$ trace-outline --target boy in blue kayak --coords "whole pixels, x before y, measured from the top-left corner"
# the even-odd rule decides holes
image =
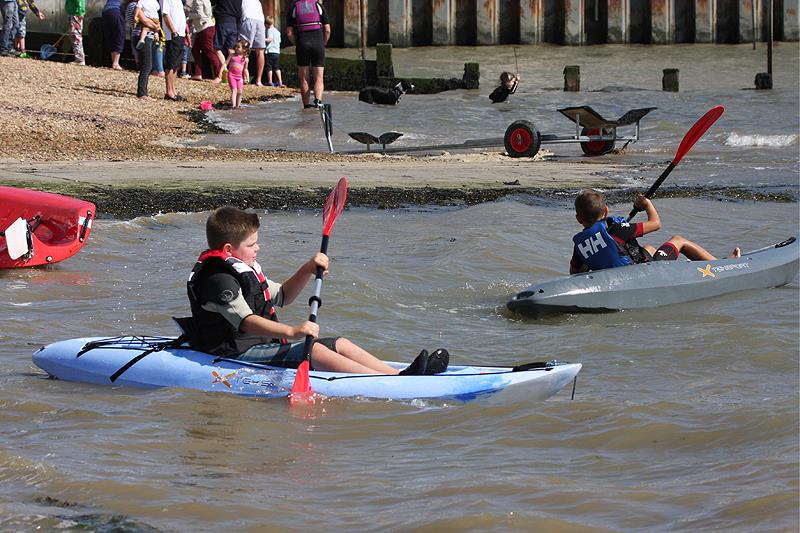
[[[640,245],[636,239],[661,228],[661,221],[652,201],[640,194],[634,201],[634,208],[638,211],[645,211],[647,218],[646,222],[630,223],[623,217],[617,216],[609,217],[606,203],[602,193],[595,190],[583,190],[575,200],[576,219],[585,228],[573,237],[574,249],[570,264],[570,274],[647,262],[651,261],[674,260],[682,254],[691,260],[709,261],[717,259],[701,246],[679,235],[674,235],[657,249],[650,245]],[[733,258],[741,256],[738,246],[728,257]]]
[[[404,370],[398,371],[345,338],[319,338],[319,325],[309,320],[293,326],[279,322],[274,308],[292,303],[321,266],[326,274],[330,262],[325,254],[318,253],[304,264],[283,284],[267,279],[257,261],[259,218],[255,213],[249,213],[233,207],[222,207],[213,212],[207,220],[206,233],[209,249],[201,254],[189,277],[188,292],[192,313],[191,321],[181,320],[192,348],[223,357],[296,369],[304,358],[304,339],[308,334],[316,338],[311,351],[311,359],[314,370],[352,373],[400,375],[429,375],[446,371],[450,354],[441,349],[429,354],[425,350]]]

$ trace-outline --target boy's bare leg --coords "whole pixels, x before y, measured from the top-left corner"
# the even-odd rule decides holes
[[[656,252],[656,248],[651,245],[647,244],[646,244],[642,247],[649,253],[652,258]]]
[[[387,374],[394,375],[400,371],[388,365],[362,348],[345,338],[339,338],[336,342],[336,349],[339,354],[347,358],[382,374]]]
[[[350,373],[369,374],[380,374],[389,373],[376,370],[360,363],[343,355],[332,351],[323,345],[316,343],[312,350],[312,361],[315,369],[325,371]],[[396,374],[397,370],[389,368],[391,374]],[[337,348],[342,347],[341,340],[337,344]]]
[[[667,241],[674,245],[678,251],[691,260],[707,261],[716,259],[716,257],[711,254],[701,246],[679,235],[674,235]]]

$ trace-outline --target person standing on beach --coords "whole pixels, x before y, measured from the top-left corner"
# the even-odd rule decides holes
[[[165,82],[165,100],[180,101],[185,99],[177,95],[176,88],[177,69],[180,67],[185,37],[186,25],[186,18],[181,0],[161,0],[162,28],[166,39],[164,54]]]
[[[117,70],[121,70],[122,68],[119,63],[120,56],[123,50],[124,44],[125,22],[121,4],[121,0],[107,0],[101,13],[103,25],[103,32],[110,49],[111,61],[111,68]]]
[[[188,12],[187,17],[194,31],[194,40],[192,48],[192,55],[194,59],[194,69],[192,79],[198,81],[202,81],[203,57],[210,62],[212,79],[221,77],[222,64],[214,48],[215,28],[214,21],[212,17],[212,7],[209,0],[187,0],[186,6]]]
[[[72,39],[73,46],[74,62],[79,65],[85,65],[85,57],[83,45],[83,35],[82,35],[84,19],[86,8],[85,0],[65,0],[65,10],[69,17],[68,22],[68,31]]]
[[[0,0],[0,8],[3,18],[3,24],[2,33],[0,33],[0,56],[4,56],[19,55],[13,50],[14,39],[18,22],[18,8],[16,0]]]
[[[245,39],[250,45],[250,49],[254,51],[256,62],[256,68],[255,85],[262,86],[262,79],[265,62],[265,51],[266,47],[265,34],[265,19],[261,4],[259,0],[242,0],[243,19],[240,28],[239,39]],[[249,83],[249,71],[245,70],[243,77],[245,83]]]
[[[145,15],[145,10],[151,10],[154,6],[157,12],[159,6],[157,0],[137,0],[136,7],[134,13],[134,24],[132,30],[131,42],[137,44],[134,48],[139,68],[137,86],[137,97],[141,99],[150,99],[148,92],[148,85],[149,77],[153,64],[153,44],[155,36],[159,35],[161,28],[158,21],[154,21]],[[139,39],[141,32],[147,32],[145,39],[139,44]]]
[[[322,5],[317,0],[294,0],[292,6],[288,11],[285,27],[288,40],[296,46],[297,68],[300,85],[301,97],[304,109],[319,107],[322,103],[324,84],[323,80],[325,56],[325,48],[330,37],[331,32],[327,14]],[[315,99],[312,105],[310,102],[309,73],[313,78]]]
[[[39,10],[34,1],[35,0],[17,0],[18,8],[18,20],[15,33],[15,48],[21,55],[26,53],[25,39],[26,35],[26,16],[29,9],[41,20],[45,20],[45,15],[43,11]]]
[[[274,25],[274,18],[268,15],[265,20],[267,32],[266,38],[267,48],[267,56],[266,61],[267,65],[267,84],[270,86],[284,87],[280,67],[281,37],[281,33]],[[275,80],[273,82],[273,72],[275,76]]]
[[[236,43],[239,38],[239,26],[242,19],[242,0],[211,0],[215,22],[214,48],[222,64],[225,64],[227,56],[233,55],[233,50]],[[211,82],[215,83],[220,83],[222,79],[222,72],[220,72],[216,78]]]

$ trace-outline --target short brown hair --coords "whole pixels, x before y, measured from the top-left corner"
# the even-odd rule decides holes
[[[590,189],[585,189],[575,198],[575,207],[576,213],[580,219],[586,222],[590,222],[597,221],[603,215],[606,205],[603,194],[596,190]]]
[[[273,26],[274,24],[274,20],[273,16],[269,15],[265,17],[265,25],[268,26]]]
[[[227,206],[216,209],[207,219],[206,228],[206,235],[209,248],[213,250],[220,249],[227,243],[238,246],[250,235],[259,229],[260,225],[258,215],[254,213],[249,213],[231,206]]]

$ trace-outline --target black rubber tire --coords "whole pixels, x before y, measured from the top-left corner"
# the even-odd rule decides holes
[[[525,120],[518,120],[509,125],[504,134],[504,144],[506,151],[509,156],[514,158],[527,157],[532,157],[539,151],[541,144],[541,135],[532,122]]]
[[[614,140],[608,140],[610,141],[580,142],[581,148],[585,155],[593,157],[603,155],[613,150],[615,145]],[[581,136],[590,135],[597,135],[601,131],[596,128],[586,128],[584,127],[581,132]],[[604,129],[602,134],[610,134],[612,130]]]

